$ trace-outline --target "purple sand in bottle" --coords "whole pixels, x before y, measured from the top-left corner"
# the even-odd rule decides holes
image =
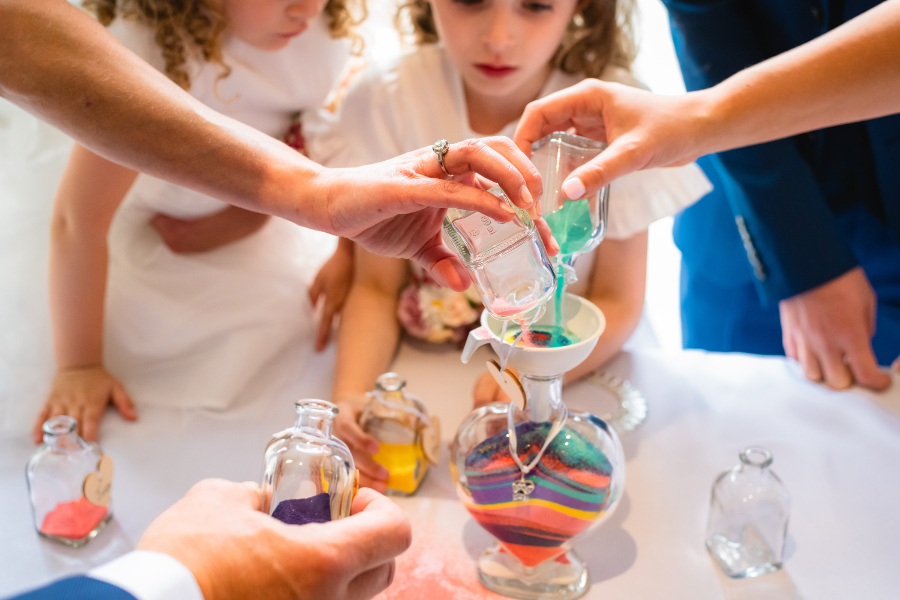
[[[331,521],[331,515],[330,498],[328,493],[322,493],[311,497],[300,499],[289,499],[280,502],[272,513],[273,517],[287,524],[302,525],[310,523],[323,523]]]

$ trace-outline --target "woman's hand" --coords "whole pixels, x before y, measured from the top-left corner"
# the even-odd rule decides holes
[[[469,286],[469,278],[457,255],[443,244],[441,236],[442,219],[449,206],[476,211],[501,222],[509,222],[515,211],[495,196],[481,189],[487,181],[499,183],[513,203],[524,209],[532,209],[542,192],[540,176],[536,168],[507,137],[491,137],[451,144],[443,162],[452,179],[445,176],[430,146],[381,163],[350,169],[324,169],[312,182],[312,186],[321,186],[322,203],[329,225],[326,230],[351,239],[375,254],[412,259],[422,265],[439,284],[462,292]],[[557,248],[549,237],[549,230],[541,219],[537,220],[548,250],[552,255]],[[466,185],[457,180],[458,176],[474,185]],[[480,176],[476,182],[473,173]]]
[[[50,395],[34,426],[33,437],[35,443],[40,443],[43,437],[42,426],[47,419],[61,415],[69,415],[76,419],[78,426],[78,434],[86,440],[97,441],[97,433],[107,405],[111,402],[126,420],[137,421],[137,412],[133,403],[124,386],[101,365],[64,369],[57,372]]]
[[[365,433],[359,423],[360,416],[368,398],[364,396],[355,398],[347,398],[335,401],[340,410],[335,421],[335,435],[346,443],[353,455],[356,466],[360,474],[360,485],[372,488],[382,493],[386,491],[389,474],[388,469],[375,461],[373,457],[380,449],[380,443],[374,438]]]

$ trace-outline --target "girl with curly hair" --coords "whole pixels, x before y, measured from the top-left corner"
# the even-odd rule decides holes
[[[411,0],[402,5],[396,20],[401,33],[414,42],[414,49],[395,60],[372,65],[356,77],[337,112],[312,114],[305,124],[309,153],[328,166],[352,166],[386,158],[444,137],[452,141],[493,134],[511,136],[527,103],[589,77],[639,85],[628,71],[635,53],[631,33],[632,0]],[[379,444],[359,428],[356,419],[377,376],[388,369],[402,332],[436,342],[459,341],[479,316],[480,306],[466,298],[440,291],[406,261],[380,258],[357,248],[353,284],[342,313],[332,399],[343,406],[336,427],[339,435],[352,449],[365,483],[381,490],[390,484],[387,471],[372,458]],[[606,239],[593,254],[578,259],[578,280],[569,290],[595,302],[606,315],[608,326],[591,356],[566,376],[569,382],[595,370],[619,351],[636,328],[642,314],[647,263],[647,227],[653,220],[673,213],[706,193],[708,183],[695,166],[639,173],[613,184]],[[502,392],[487,374],[476,384],[475,402],[499,400]]]
[[[66,413],[77,418],[83,436],[94,441],[107,405],[112,403],[127,420],[137,419],[136,404],[224,408],[247,396],[253,379],[272,385],[279,376],[287,383],[286,369],[271,374],[272,360],[312,336],[314,311],[306,299],[311,280],[324,260],[321,249],[329,239],[281,219],[247,214],[245,231],[211,251],[173,254],[153,227],[154,220],[166,216],[191,219],[237,211],[219,200],[119,166],[76,144],[57,193],[52,222],[50,261],[50,289],[57,367],[51,391],[34,427],[35,442],[41,440],[41,425],[47,417]],[[352,27],[356,0],[87,0],[86,5],[123,43],[206,105],[278,139],[286,135],[296,111],[320,107],[339,78],[354,41]],[[215,231],[215,217],[210,218],[208,229]]]

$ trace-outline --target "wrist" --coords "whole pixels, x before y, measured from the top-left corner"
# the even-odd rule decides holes
[[[733,99],[729,94],[723,93],[719,85],[715,87],[688,93],[684,96],[684,106],[682,110],[689,118],[691,125],[688,133],[684,136],[690,158],[694,160],[702,156],[725,150],[731,147],[728,142],[729,135],[736,130],[736,112]]]

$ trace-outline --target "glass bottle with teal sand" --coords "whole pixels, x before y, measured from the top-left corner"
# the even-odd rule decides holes
[[[575,539],[611,514],[620,500],[624,484],[625,460],[616,432],[602,420],[590,414],[569,412],[562,399],[562,375],[589,356],[606,324],[602,312],[589,301],[568,293],[563,299],[564,323],[556,325],[565,331],[565,337],[548,344],[544,333],[555,317],[547,312],[511,349],[508,360],[520,375],[502,368],[493,360],[486,365],[513,402],[497,402],[478,408],[468,416],[457,431],[451,450],[451,469],[459,498],[474,519],[498,541],[481,555],[477,567],[479,581],[490,590],[511,597],[529,599],[575,599],[585,594],[591,585],[587,566],[572,548]],[[470,334],[461,359],[466,363],[480,346],[489,343],[496,353],[507,352],[501,321],[484,312],[481,326]]]
[[[325,400],[306,399],[295,402],[297,418],[294,426],[276,434],[266,447],[264,458],[264,472],[262,486],[262,510],[276,518],[290,524],[322,523],[348,516],[358,483],[358,475],[351,452],[344,442],[332,435],[333,422],[338,413],[337,406]]]
[[[576,135],[563,132],[555,132],[534,143],[532,151],[532,161],[541,173],[544,189],[541,201],[542,213],[560,247],[560,251],[555,258],[557,285],[554,307],[558,322],[560,318],[560,301],[568,284],[575,281],[574,263],[577,257],[593,250],[599,245],[605,234],[607,226],[609,186],[604,187],[596,193],[577,200],[567,200],[561,189],[563,182],[574,170],[594,158],[605,148],[606,144]]]

